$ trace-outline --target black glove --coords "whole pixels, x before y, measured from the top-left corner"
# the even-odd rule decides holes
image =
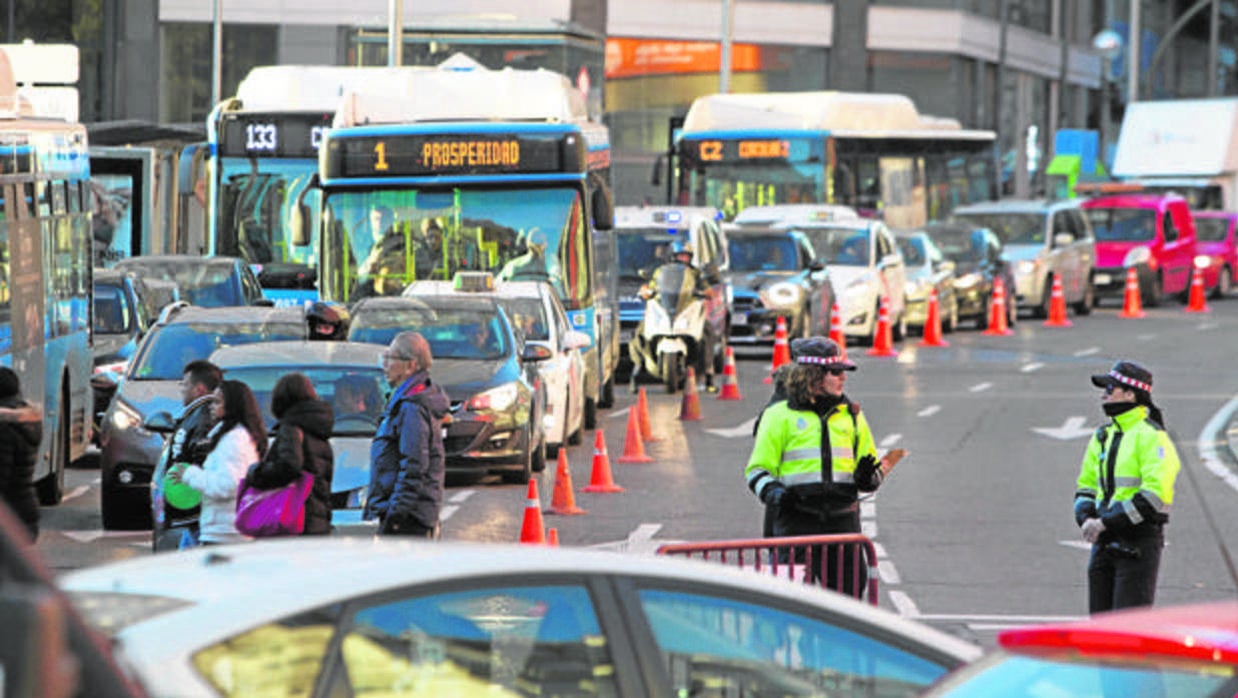
[[[777,507],[783,509],[793,508],[799,499],[794,491],[780,484],[771,487],[771,490],[767,496],[765,502],[768,505]]]
[[[870,454],[861,457],[857,463],[855,475],[856,482],[868,482],[872,481],[876,472],[880,468],[879,463],[875,456]]]

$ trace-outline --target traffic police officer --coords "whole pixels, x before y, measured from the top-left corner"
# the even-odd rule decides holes
[[[886,473],[878,459],[869,425],[858,405],[847,398],[843,391],[847,374],[858,366],[844,357],[836,342],[819,336],[800,341],[794,367],[786,379],[786,399],[766,408],[761,418],[754,446],[745,473],[749,489],[764,503],[777,509],[772,529],[773,537],[860,532],[858,493],[876,491]],[[826,546],[826,586],[854,596],[866,584],[867,570],[855,554],[843,554],[843,567],[839,571],[837,546]],[[817,582],[822,576],[820,545],[813,548],[811,578]],[[780,560],[787,563],[789,557],[783,549]]]
[[[1173,443],[1166,432],[1160,411],[1151,401],[1152,373],[1135,362],[1118,361],[1108,373],[1091,376],[1092,384],[1103,389],[1102,408],[1111,421],[1097,429],[1088,446],[1077,482],[1074,512],[1084,540],[1093,544],[1088,569],[1089,611],[1093,613],[1152,604],[1164,540],[1163,530],[1174,495],[1174,483],[1181,465]]]

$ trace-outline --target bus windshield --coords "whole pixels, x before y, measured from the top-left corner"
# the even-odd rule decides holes
[[[284,159],[227,157],[222,160],[222,170],[218,227],[217,254],[241,257],[251,264],[285,263],[312,266],[316,241],[304,247],[292,245],[288,235],[293,206],[318,166],[316,159]],[[312,190],[304,201],[312,210],[317,207],[318,191]],[[264,286],[271,286],[271,282],[264,278]]]
[[[692,171],[689,187],[694,194],[693,199],[698,205],[712,206],[722,210],[728,220],[733,219],[738,212],[748,207],[780,204],[815,203],[824,201],[824,170],[819,162],[796,163],[781,161],[774,163],[737,163],[717,164]]]
[[[420,279],[451,280],[458,269],[493,271],[499,280],[548,280],[568,310],[584,307],[593,301],[591,241],[579,188],[561,186],[523,189],[402,189],[397,191],[335,192],[328,194],[323,210],[329,236],[323,252],[321,275],[328,297],[350,301],[374,295],[399,295],[410,282]]]

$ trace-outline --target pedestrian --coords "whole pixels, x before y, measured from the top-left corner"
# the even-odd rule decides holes
[[[446,391],[430,380],[429,373],[433,360],[429,344],[419,333],[406,331],[397,334],[381,357],[384,374],[393,391],[371,446],[371,482],[364,512],[365,519],[379,519],[379,535],[408,535],[433,539],[439,536],[439,518],[445,474],[445,463],[442,439],[442,425],[450,404]]]
[[[165,502],[162,489],[164,478],[171,466],[178,463],[202,464],[210,450],[209,435],[216,421],[212,407],[213,394],[223,380],[220,368],[207,360],[194,360],[184,365],[180,387],[183,408],[157,464],[152,481],[152,513],[153,519],[152,544],[154,552],[178,549],[183,544],[188,545],[197,541],[199,513],[197,506],[184,511]]]
[[[876,491],[894,461],[879,462],[869,426],[858,405],[843,394],[847,374],[858,366],[844,357],[836,342],[817,335],[800,342],[794,366],[785,378],[786,400],[774,403],[764,411],[745,473],[749,489],[765,504],[778,508],[772,527],[772,537],[860,533],[858,493]],[[845,554],[840,568],[837,546],[813,546],[811,580],[820,581],[824,571],[827,587],[858,597],[866,583],[867,571],[854,554]],[[787,550],[782,550],[779,561],[790,562]],[[804,562],[803,551],[798,551],[796,562]],[[822,553],[829,562],[822,571]]]
[[[267,429],[256,398],[247,384],[236,380],[224,380],[212,395],[212,409],[216,423],[210,433],[210,450],[201,466],[177,464],[169,473],[170,482],[184,484],[203,495],[199,519],[199,544],[208,545],[244,542],[250,539],[235,528],[237,489],[250,467],[261,459],[267,451]]]
[[[320,398],[311,380],[303,373],[295,372],[281,376],[271,391],[271,412],[277,420],[274,438],[264,458],[249,469],[246,479],[248,484],[257,489],[268,490],[281,488],[293,482],[305,471],[314,477],[312,488],[305,502],[304,535],[326,535],[332,531],[331,485],[333,476],[334,456],[330,440],[334,425],[333,406]]]
[[[26,528],[32,542],[37,539],[40,514],[33,477],[38,457],[42,434],[42,421],[0,421],[0,496]],[[0,367],[0,407],[22,411],[31,406],[22,396],[19,376],[9,367]]]
[[[1166,431],[1161,410],[1151,401],[1152,373],[1135,362],[1123,360],[1116,363],[1108,373],[1091,376],[1092,384],[1104,390],[1101,400],[1103,413],[1111,420],[1097,429],[1086,450],[1077,482],[1074,506],[1075,518],[1085,541],[1092,544],[1088,567],[1089,613],[1094,613],[1153,604],[1164,539],[1164,527],[1168,523],[1180,461],[1172,441]]]

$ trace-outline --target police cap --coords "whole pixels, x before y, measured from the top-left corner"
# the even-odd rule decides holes
[[[1150,371],[1136,363],[1130,361],[1120,360],[1105,374],[1096,374],[1091,376],[1092,384],[1099,388],[1124,387],[1150,393],[1152,388],[1152,375]]]
[[[857,369],[857,365],[846,358],[836,342],[828,338],[819,335],[795,340],[790,348],[796,364],[819,365],[824,367],[852,371]]]

